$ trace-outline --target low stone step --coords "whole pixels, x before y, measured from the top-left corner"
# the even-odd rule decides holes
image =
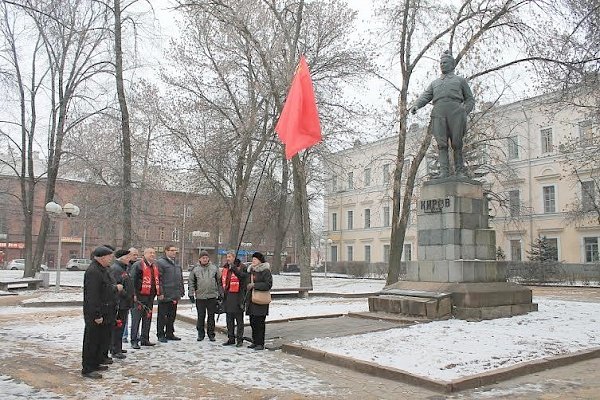
[[[389,295],[374,296],[368,298],[370,312],[381,312],[423,317],[430,319],[436,319],[443,318],[451,314],[452,302],[450,296],[436,297],[423,297],[400,295]]]

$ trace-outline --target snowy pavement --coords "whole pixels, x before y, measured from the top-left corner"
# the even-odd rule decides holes
[[[539,311],[520,316],[477,322],[457,320],[438,321],[373,333],[335,338],[317,338],[296,343],[313,348],[398,369],[434,380],[448,381],[526,362],[600,347],[600,301],[598,296],[591,296],[583,301],[569,301],[548,296],[533,298],[539,305]],[[131,351],[126,361],[109,370],[103,383],[85,382],[94,394],[86,397],[99,399],[111,394],[102,389],[104,383],[115,384],[135,365],[146,365],[149,369],[191,372],[209,382],[222,380],[251,389],[301,394],[310,397],[344,396],[343,392],[333,394],[331,385],[277,351],[260,352],[260,358],[252,351],[221,346],[216,343],[195,341],[196,332],[193,325],[178,321],[177,333],[184,341],[160,344],[150,351]],[[1,339],[0,359],[14,358],[13,349],[23,342],[31,344],[30,356],[34,357],[42,347],[65,357],[69,373],[77,374],[79,370],[83,323],[82,318],[75,314],[81,307],[39,308],[9,306],[0,308]],[[306,299],[292,297],[275,299],[271,305],[268,321],[333,314],[368,311],[367,298],[353,298],[310,296]],[[364,293],[380,290],[384,282],[355,279],[314,278],[315,292]],[[55,399],[53,392],[37,391],[6,376],[0,376],[0,393],[8,393],[10,399],[30,398]],[[68,289],[20,292],[39,296],[25,301],[48,302],[82,300],[81,288]],[[195,318],[196,312],[186,298],[179,306],[179,314]],[[298,276],[276,276],[276,287],[293,286]],[[223,369],[240,371],[237,378],[222,375]],[[255,362],[262,360],[261,371],[256,371]],[[72,280],[76,282],[83,273],[75,272]],[[38,315],[46,321],[34,322]],[[223,315],[218,325],[225,325]],[[152,388],[153,382],[142,382]]]

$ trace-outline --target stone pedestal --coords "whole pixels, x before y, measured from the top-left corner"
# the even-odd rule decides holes
[[[407,280],[386,287],[381,294],[381,299],[369,299],[369,311],[396,312],[409,315],[416,315],[434,319],[448,317],[450,313],[457,318],[468,319],[486,319],[510,316],[537,310],[537,305],[532,303],[531,290],[515,284],[507,283],[505,271],[495,260],[496,247],[495,232],[488,228],[488,207],[481,183],[463,178],[448,178],[428,181],[422,187],[417,219],[418,231],[418,249],[419,261],[407,262]],[[451,306],[447,307],[447,298],[451,299]],[[430,306],[418,306],[429,302]],[[411,298],[415,305],[408,304]]]

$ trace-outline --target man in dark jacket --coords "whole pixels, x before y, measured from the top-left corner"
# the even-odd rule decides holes
[[[157,262],[160,276],[161,292],[164,296],[159,301],[158,305],[157,328],[157,336],[159,341],[164,343],[170,340],[182,340],[174,334],[174,324],[176,316],[178,302],[184,294],[184,287],[182,271],[181,267],[176,263],[177,249],[174,245],[167,245],[165,248],[165,254],[158,259]]]
[[[132,310],[131,339],[132,348],[136,349],[140,349],[140,345],[145,346],[153,346],[156,344],[149,341],[149,335],[151,324],[154,299],[156,296],[160,302],[163,298],[159,281],[160,277],[158,267],[155,262],[156,256],[155,248],[146,248],[143,253],[143,257],[131,266],[130,274],[134,287],[135,294],[134,299],[134,306]],[[139,330],[140,320],[142,325],[141,336]]]
[[[119,284],[113,284],[108,271],[113,255],[113,251],[107,247],[99,246],[92,253],[93,260],[84,275],[84,296],[83,311],[85,324],[82,355],[82,376],[99,380],[103,376],[96,371],[108,369],[107,365],[101,365],[104,361],[105,343],[110,340],[111,328],[115,321],[116,310],[115,305],[115,294],[123,290],[123,286]]]
[[[111,353],[113,358],[124,359],[126,351],[122,349],[122,341],[123,331],[127,325],[129,311],[133,305],[134,290],[132,281],[127,271],[131,254],[129,250],[118,250],[114,253],[116,258],[110,268],[110,272],[115,283],[123,285],[124,290],[119,292],[117,302],[117,320],[113,328],[112,332]]]

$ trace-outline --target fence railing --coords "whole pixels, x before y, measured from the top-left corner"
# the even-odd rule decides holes
[[[506,271],[506,280],[513,282],[526,284],[551,283],[574,285],[589,285],[600,286],[600,263],[579,264],[573,263],[549,262],[545,263],[537,262],[528,262],[498,261],[498,263],[503,264]],[[327,262],[327,269],[328,273],[345,275],[358,278],[368,278],[387,279],[388,263],[379,262],[375,263],[370,263],[359,261],[344,261],[340,262]],[[406,278],[406,264],[402,261],[400,271],[400,281]],[[317,272],[323,272],[323,265]]]

